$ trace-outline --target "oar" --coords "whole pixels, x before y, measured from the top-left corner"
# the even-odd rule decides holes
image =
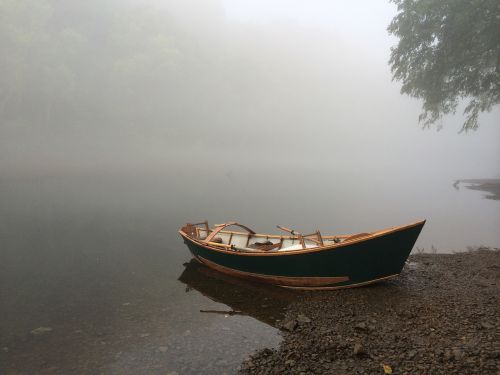
[[[278,228],[284,231],[289,233],[293,236],[297,235],[301,245],[304,250],[306,247],[304,239],[301,233],[294,231],[296,230],[291,229],[278,225],[277,226]]]
[[[277,228],[278,228],[293,235],[296,235],[301,236],[301,234],[292,229],[289,229],[289,228],[278,225],[277,224]]]

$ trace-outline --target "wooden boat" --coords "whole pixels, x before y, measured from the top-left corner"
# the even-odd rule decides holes
[[[273,234],[258,234],[249,228],[236,222],[231,222],[215,225],[212,229],[206,221],[194,224],[189,223],[182,227],[179,231],[195,260],[215,270],[234,276],[272,284],[283,287],[301,289],[336,289],[360,286],[396,277],[401,271],[425,223],[424,220],[410,224],[367,233],[322,236],[319,231],[309,234],[302,234],[294,230],[279,226],[277,227],[289,233],[285,235]],[[228,230],[232,226],[237,226],[245,231]]]

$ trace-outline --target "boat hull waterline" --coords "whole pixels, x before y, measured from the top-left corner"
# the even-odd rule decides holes
[[[399,275],[425,223],[425,220],[406,225],[374,232],[350,236],[339,236],[345,241],[328,243],[321,240],[321,245],[277,251],[253,251],[249,249],[239,249],[229,244],[211,242],[217,237],[209,235],[215,232],[231,237],[244,234],[240,232],[223,231],[219,230],[238,223],[222,224],[211,230],[206,223],[205,238],[196,235],[185,226],[179,232],[195,259],[210,268],[232,276],[276,285],[282,287],[300,289],[339,289],[360,286],[392,278]],[[284,239],[289,241],[297,239],[292,230],[292,236],[260,235],[242,226],[249,231],[247,245],[251,237]],[[336,236],[326,236],[331,238]]]

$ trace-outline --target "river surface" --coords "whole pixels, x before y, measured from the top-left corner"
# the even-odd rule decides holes
[[[277,347],[281,339],[277,326],[286,309],[300,294],[217,276],[189,262],[190,256],[176,231],[184,222],[208,219],[212,224],[234,219],[258,231],[274,232],[274,225],[279,224],[309,232],[319,229],[325,234],[369,231],[411,222],[423,218],[428,221],[413,251],[440,252],[462,251],[479,246],[500,247],[500,200],[483,199],[488,193],[467,189],[450,179],[423,181],[383,176],[368,179],[354,173],[347,178],[310,172],[299,176],[293,171],[268,172],[237,169],[213,174],[201,168],[195,171],[171,170],[167,173],[51,175],[14,176],[0,180],[0,374],[70,374],[74,373],[157,374],[234,373],[245,357],[261,347]]]

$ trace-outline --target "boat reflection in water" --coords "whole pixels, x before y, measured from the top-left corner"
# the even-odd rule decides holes
[[[226,275],[211,269],[192,259],[190,262],[184,264],[185,269],[178,280],[187,285],[186,292],[194,289],[215,302],[227,305],[232,310],[200,310],[200,312],[211,313],[218,313],[232,315],[247,315],[278,329],[278,323],[283,320],[286,309],[290,303],[297,299],[298,292],[293,291],[271,285],[259,284]]]

